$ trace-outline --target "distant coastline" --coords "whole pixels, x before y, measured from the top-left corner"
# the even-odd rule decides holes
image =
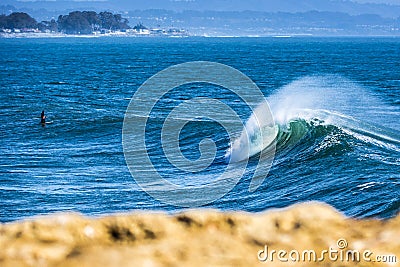
[[[400,38],[400,36],[396,35],[322,35],[304,34],[282,35],[213,35],[205,34],[201,35],[189,34],[188,33],[180,35],[169,35],[167,34],[163,35],[141,34],[132,34],[121,32],[115,32],[107,34],[74,34],[52,33],[25,33],[0,33],[0,39],[21,39],[60,38],[80,38],[85,39],[112,38],[267,38],[282,39],[305,38]]]
[[[137,36],[176,37],[198,36],[209,37],[261,37],[286,36],[400,36],[400,18],[387,18],[372,14],[351,15],[343,13],[313,11],[298,13],[238,12],[196,12],[192,11],[178,12],[173,12],[166,10],[146,10],[131,12],[126,11],[122,12],[126,18],[120,14],[116,14],[106,11],[73,11],[65,15],[55,15],[39,22],[27,13],[21,12],[13,12],[10,8],[9,12],[2,11],[4,15],[0,15],[0,37],[13,38],[34,37],[67,37],[71,35],[75,37],[121,36],[126,37]]]
[[[39,32],[35,33],[29,32],[24,32],[20,33],[0,33],[0,37],[5,39],[10,38],[96,38],[119,37],[131,37],[135,38],[136,37],[141,38],[150,37],[148,38],[155,37],[180,38],[188,37],[192,36],[187,34],[183,35],[176,34],[176,35],[165,34],[165,35],[140,34],[131,34],[124,32],[115,32],[104,34],[76,34],[54,33],[45,33]]]
[[[152,36],[183,37],[188,36],[187,30],[172,27],[166,28],[156,27],[158,28],[149,28],[145,26],[140,22],[133,27],[129,26],[129,21],[120,14],[114,14],[110,12],[103,12],[97,13],[93,11],[74,11],[66,15],[59,15],[57,20],[44,21],[38,22],[27,13],[23,12],[14,12],[9,15],[0,15],[0,37],[13,38],[58,37],[80,37],[123,36],[123,37]]]

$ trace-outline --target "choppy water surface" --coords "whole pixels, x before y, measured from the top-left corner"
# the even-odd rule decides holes
[[[268,177],[254,193],[248,191],[255,163],[250,159],[245,175],[230,193],[207,206],[224,210],[244,210],[254,212],[311,200],[325,201],[350,216],[390,218],[400,211],[400,68],[400,39],[322,38],[299,38],[285,39],[263,38],[189,38],[185,39],[123,38],[69,39],[0,39],[0,46],[0,221],[5,222],[58,211],[76,211],[91,215],[134,210],[178,210],[154,199],[140,189],[131,176],[125,162],[121,141],[122,126],[125,112],[131,97],[141,84],[159,71],[172,65],[189,61],[214,61],[232,66],[247,75],[258,85],[269,102],[278,128],[276,135],[276,156]],[[223,128],[217,123],[199,120],[191,122],[182,130],[180,144],[183,155],[189,159],[199,158],[199,142],[205,138],[212,138],[217,146],[216,159],[206,171],[196,174],[178,171],[164,158],[159,137],[162,124],[169,111],[183,101],[195,97],[209,97],[218,99],[233,108],[244,122],[252,115],[248,106],[230,92],[214,86],[198,84],[175,89],[162,98],[151,114],[146,132],[147,143],[152,160],[165,177],[178,184],[200,184],[212,180],[225,169],[229,140]],[[40,111],[46,110],[48,124],[44,128],[40,124]]]

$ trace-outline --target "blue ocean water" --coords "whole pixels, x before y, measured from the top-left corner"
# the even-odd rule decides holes
[[[128,170],[123,153],[121,136],[125,112],[131,98],[140,85],[157,72],[173,65],[190,61],[207,61],[218,62],[236,68],[251,78],[259,87],[269,102],[279,128],[275,159],[267,178],[255,192],[248,191],[253,165],[251,160],[243,178],[226,196],[207,205],[211,208],[257,212],[312,200],[327,202],[348,216],[390,218],[400,212],[400,38],[178,38],[50,38],[46,39],[0,39],[0,222],[8,222],[33,216],[63,211],[75,211],[90,215],[96,215],[137,210],[182,210],[153,199],[137,185]],[[225,167],[224,157],[229,149],[229,138],[218,123],[200,120],[190,122],[182,132],[180,144],[183,155],[190,159],[199,158],[199,143],[204,138],[212,138],[217,146],[217,158],[202,174],[178,172],[164,159],[160,138],[160,130],[169,111],[183,101],[195,97],[216,97],[233,108],[244,122],[252,115],[248,106],[231,93],[215,86],[199,84],[180,88],[165,95],[154,109],[146,131],[148,148],[158,170],[175,183],[194,184],[214,179]],[[46,110],[48,124],[44,127],[39,123],[41,110]]]

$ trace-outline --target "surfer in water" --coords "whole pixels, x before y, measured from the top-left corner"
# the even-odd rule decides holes
[[[41,114],[41,124],[44,125],[46,124],[46,120],[45,122],[46,118],[45,114],[44,109]]]

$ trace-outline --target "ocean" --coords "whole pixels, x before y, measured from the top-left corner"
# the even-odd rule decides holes
[[[261,212],[273,208],[281,208],[297,203],[316,201],[328,203],[346,215],[357,218],[391,218],[400,212],[400,38],[324,38],[320,37],[268,38],[110,38],[68,38],[0,39],[0,222],[8,222],[58,212],[78,212],[91,216],[142,210],[175,212],[186,209],[161,200],[148,193],[132,176],[127,164],[122,140],[125,114],[132,98],[142,84],[152,76],[169,67],[186,62],[199,61],[216,62],[234,68],[250,78],[262,92],[259,102],[268,101],[276,126],[274,135],[275,155],[271,163],[258,153],[249,158],[241,177],[222,197],[206,203],[200,207],[231,211]],[[195,161],[201,158],[202,140],[212,140],[215,147],[215,157],[199,173],[177,168],[165,155],[161,134],[167,117],[179,105],[194,98],[212,98],[230,107],[246,127],[253,113],[245,101],[227,89],[213,84],[191,83],[174,89],[155,101],[155,105],[146,118],[145,141],[150,159],[158,173],[167,181],[183,186],[201,186],[211,183],[226,171],[232,142],[240,137],[241,131],[234,132],[232,140],[219,122],[203,118],[205,106],[193,105],[191,112],[198,115],[195,120],[187,120],[185,114],[175,113],[175,119],[186,121],[178,136],[179,149],[186,160]],[[248,191],[256,169],[270,170],[254,191]],[[207,192],[193,193],[190,198],[201,200],[207,198]],[[47,125],[40,125],[40,115],[45,110]],[[144,170],[131,169],[133,176],[140,176]],[[218,111],[219,117],[229,116],[224,109]],[[157,188],[158,192],[168,195],[167,188]],[[143,94],[144,103],[153,96]]]

